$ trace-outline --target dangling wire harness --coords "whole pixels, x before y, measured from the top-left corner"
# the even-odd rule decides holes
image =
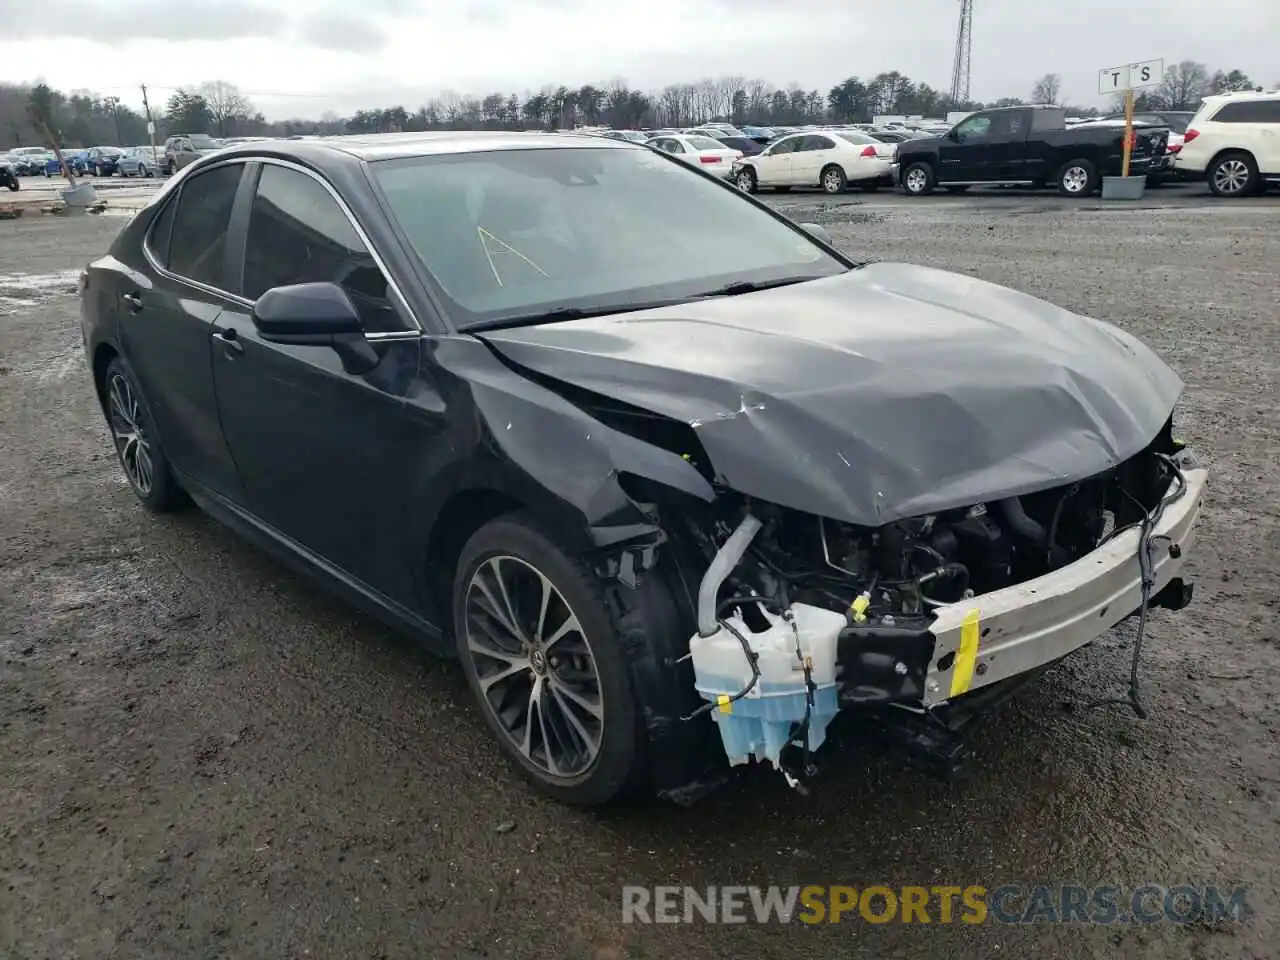
[[[1155,454],[1172,472],[1175,488],[1164,495],[1152,510],[1145,512],[1142,521],[1112,531],[1101,542],[1106,542],[1134,526],[1139,526],[1138,560],[1140,569],[1141,604],[1131,663],[1128,689],[1125,697],[1105,698],[1088,703],[1089,708],[1107,705],[1128,705],[1141,720],[1148,717],[1141,698],[1139,668],[1154,580],[1152,554],[1154,549],[1155,531],[1166,508],[1184,495],[1187,489],[1187,483],[1181,468],[1173,457],[1163,454]],[[1121,492],[1145,511],[1141,503],[1125,490]]]

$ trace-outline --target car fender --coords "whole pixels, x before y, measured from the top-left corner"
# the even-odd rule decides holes
[[[563,396],[500,359],[491,348],[475,337],[459,335],[425,341],[423,384],[437,379],[438,390],[408,396],[407,403],[429,417],[434,406],[437,416],[448,405],[468,402],[456,393],[466,390],[477,417],[448,428],[454,432],[426,453],[413,503],[411,522],[424,538],[419,555],[426,558],[434,529],[458,506],[464,509],[468,497],[498,494],[531,510],[555,528],[573,550],[616,558],[634,549],[644,566],[653,562],[653,547],[666,540],[653,510],[626,493],[627,477],[638,477],[696,501],[710,502],[716,495],[709,481],[681,456],[607,426]],[[422,569],[423,596],[430,596],[429,579],[440,574]]]
[[[464,335],[425,340],[424,375],[440,384],[436,402],[447,401],[454,390],[466,391],[477,415],[439,447],[452,461],[442,471],[437,464],[423,471],[413,521],[425,533],[422,596],[431,598],[430,584],[453,573],[427,567],[430,532],[469,502],[482,502],[494,494],[521,504],[555,531],[568,548],[588,557],[602,578],[642,702],[651,758],[650,774],[657,793],[683,803],[714,789],[723,777],[724,754],[711,724],[682,721],[700,702],[693,690],[691,668],[679,660],[686,651],[692,615],[675,586],[676,567],[684,567],[679,544],[666,539],[654,507],[640,502],[628,493],[627,477],[640,477],[693,504],[711,501],[717,494],[706,478],[682,456],[605,425],[550,384],[504,360],[478,338]],[[428,398],[409,396],[410,405],[426,405]],[[671,562],[659,566],[658,559],[669,553]],[[442,611],[430,609],[439,624]]]

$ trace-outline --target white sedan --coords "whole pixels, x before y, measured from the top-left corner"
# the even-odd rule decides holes
[[[675,156],[710,173],[727,179],[732,175],[735,163],[743,157],[742,152],[728,147],[719,141],[705,136],[681,134],[674,134],[655,137],[647,142],[649,146]]]
[[[839,194],[851,183],[868,190],[892,185],[891,167],[895,145],[881,143],[858,131],[840,130],[792,134],[778,139],[760,154],[737,161],[732,178],[740,188],[751,193],[762,187],[789,189],[796,186],[820,186],[826,193]]]

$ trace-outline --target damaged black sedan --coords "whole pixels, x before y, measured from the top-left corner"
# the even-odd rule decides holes
[[[190,500],[384,618],[460,659],[485,719],[506,751],[535,783],[565,801],[595,805],[642,787],[686,801],[750,760],[770,763],[800,787],[831,721],[840,710],[862,711],[916,749],[947,760],[981,709],[1131,615],[1187,603],[1191,586],[1180,578],[1206,482],[1173,434],[1180,379],[1143,345],[1119,329],[973,278],[908,265],[852,262],[808,229],[707,175],[639,145],[580,136],[445,133],[243,144],[199,160],[170,181],[81,278],[84,341],[94,383],[126,478],[146,508],[168,511]]]

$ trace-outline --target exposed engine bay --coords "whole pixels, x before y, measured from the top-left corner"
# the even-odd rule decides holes
[[[983,597],[1065,569],[1127,531],[1138,530],[1142,591],[1134,608],[1116,612],[1115,620],[1140,612],[1141,623],[1127,701],[1141,714],[1136,667],[1148,605],[1185,606],[1190,594],[1179,579],[1169,595],[1153,603],[1149,570],[1153,530],[1166,505],[1187,492],[1171,421],[1146,450],[1112,469],[1064,486],[867,528],[744,498],[716,500],[715,514],[689,526],[708,562],[698,598],[698,632],[689,643],[699,691],[719,726],[730,764],[767,759],[796,787],[811,768],[809,756],[823,741],[826,725],[840,709],[889,705],[919,710],[926,701],[946,698],[926,695],[931,671],[950,669],[955,653],[935,664],[935,615],[944,607],[973,604],[975,635]],[[789,765],[782,752],[798,747],[801,759]]]
[[[748,556],[757,563],[744,563],[735,575],[754,592],[780,601],[779,586],[785,583],[791,600],[846,611],[860,593],[868,596],[864,612],[870,622],[893,616],[895,622],[928,615],[930,607],[1024,582],[1071,563],[1093,550],[1108,532],[1139,523],[1157,504],[1174,477],[1152,449],[1115,469],[1069,486],[893,523],[878,529],[861,528],[755,502],[749,509],[763,524]]]

